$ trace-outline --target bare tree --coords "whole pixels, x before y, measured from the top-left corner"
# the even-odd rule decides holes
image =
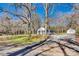
[[[79,4],[73,4],[73,9],[72,7],[73,13],[74,14],[69,15],[67,18],[69,21],[68,27],[77,28],[76,26],[78,26],[77,22],[79,18]]]
[[[42,4],[44,5],[45,13],[45,28],[48,29],[49,29],[50,25],[49,27],[50,22],[49,17],[50,19],[49,15],[52,8],[54,8],[54,4],[48,3],[44,3],[46,4]]]
[[[41,21],[38,15],[39,14],[34,13],[36,14],[32,14],[32,30],[33,28],[32,32],[35,32],[33,33],[37,32],[37,30],[40,26],[41,25]]]

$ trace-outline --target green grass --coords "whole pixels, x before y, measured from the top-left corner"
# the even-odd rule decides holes
[[[67,34],[65,33],[60,32],[62,33],[58,33],[56,34],[60,35]]]
[[[35,42],[39,42],[40,40],[40,38],[35,38],[37,37],[33,38],[30,38],[32,39],[28,40],[28,36],[12,36],[9,40],[12,42],[10,43],[17,44],[21,44],[19,45],[26,44],[30,44]]]
[[[9,39],[13,40],[11,39],[17,39],[22,38],[27,36],[18,36],[16,35],[9,38]]]
[[[27,43],[27,37],[18,37],[16,38],[15,36],[15,39],[11,39],[11,42],[17,44],[23,44]]]
[[[10,35],[8,36],[2,36],[0,42],[2,39],[2,42],[4,42],[4,41],[10,44],[21,45],[30,44],[41,41],[42,39],[48,37],[46,35],[44,36],[39,35],[35,35],[31,37],[30,38],[32,39],[28,40],[28,35]],[[4,37],[5,37],[5,38],[4,39]],[[3,43],[3,44],[4,44],[5,43]]]

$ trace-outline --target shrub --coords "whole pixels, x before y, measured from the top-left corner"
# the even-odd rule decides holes
[[[77,34],[79,37],[79,30],[78,28],[76,32]]]

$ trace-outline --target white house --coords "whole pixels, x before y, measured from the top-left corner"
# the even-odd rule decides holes
[[[53,40],[57,40],[61,39],[65,40],[64,39],[74,40],[75,42],[75,38],[76,30],[75,30],[71,28],[68,29],[66,34],[58,35],[59,34],[54,35],[50,35],[53,37]]]
[[[37,30],[37,34],[42,34],[40,35],[46,34],[50,34],[50,30],[45,29],[47,28],[41,27]]]
[[[67,30],[67,34],[75,34],[77,32],[73,29],[71,28]]]
[[[75,39],[76,30],[75,30],[71,28],[67,30],[67,33],[68,37],[72,39],[72,40],[76,40]]]

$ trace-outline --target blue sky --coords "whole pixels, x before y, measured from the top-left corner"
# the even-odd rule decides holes
[[[60,4],[54,4],[54,8],[53,9],[55,10],[52,10],[53,14],[56,14],[58,12],[64,12],[62,13],[70,12],[72,8],[72,4],[66,3],[62,3]],[[42,5],[40,4],[35,4],[38,8],[37,9],[37,13],[41,14],[41,12],[44,16],[44,9]]]
[[[55,5],[54,3],[54,8],[52,8],[49,14],[50,16],[50,18],[57,18],[59,13],[65,14],[72,11],[72,8],[73,4],[67,3],[56,3]],[[44,21],[45,17],[45,11],[43,5],[40,3],[35,3],[37,4],[32,4],[37,7],[35,11],[33,12],[36,12],[38,14],[42,21]],[[0,3],[0,9],[2,7],[7,9],[11,11],[14,11],[15,10],[14,6],[9,6],[9,4],[4,3]],[[0,17],[2,14],[3,13],[0,13]],[[60,15],[59,16],[60,18]],[[16,17],[15,16],[15,18],[16,18]]]
[[[57,24],[57,25],[62,25],[63,24],[63,25],[66,25],[66,20],[65,19],[63,23],[59,23],[59,22],[57,23],[56,20],[58,20],[63,14],[72,13],[73,4],[66,3],[64,4],[63,2],[62,4],[54,4],[54,8],[51,9],[51,11],[50,11],[49,16],[50,16],[50,18],[55,19],[55,20],[53,20],[55,22],[51,23],[52,25],[56,25]],[[43,7],[42,4],[35,4],[38,8],[36,9],[36,13],[38,13],[40,15],[40,18],[42,19],[43,22],[43,19],[46,19],[44,18],[45,17],[45,12]],[[61,14],[60,14],[61,13]],[[59,15],[60,14],[60,15]]]

